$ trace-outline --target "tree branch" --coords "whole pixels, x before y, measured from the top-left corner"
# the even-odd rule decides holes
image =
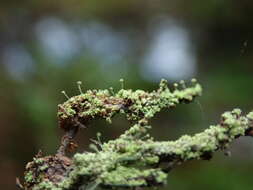
[[[164,81],[161,81],[159,90],[149,93],[139,90],[135,91],[122,89],[115,95],[109,95],[107,91],[88,91],[87,93],[76,96],[59,106],[59,125],[68,133],[76,124],[74,119],[83,124],[94,117],[110,118],[116,113],[121,112],[126,114],[128,119],[136,121],[136,124],[127,130],[118,138],[105,143],[97,142],[94,149],[97,152],[92,152],[76,153],[71,159],[66,157],[63,153],[45,157],[39,155],[31,162],[26,165],[24,189],[33,189],[37,190],[48,189],[62,190],[103,188],[124,187],[145,187],[162,185],[166,184],[168,172],[176,166],[190,160],[197,159],[210,159],[215,151],[226,149],[233,140],[241,136],[253,136],[253,111],[243,117],[239,109],[224,113],[219,124],[211,126],[204,131],[193,136],[184,135],[175,141],[155,141],[148,133],[148,129],[152,128],[148,124],[148,120],[163,108],[174,106],[181,102],[192,101],[194,97],[201,94],[201,88],[199,84],[196,84],[192,87],[179,90],[177,89],[171,92]]]

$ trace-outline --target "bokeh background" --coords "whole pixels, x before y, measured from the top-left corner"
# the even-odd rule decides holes
[[[15,177],[22,177],[25,165],[41,149],[45,155],[54,154],[58,146],[62,132],[58,129],[56,114],[58,104],[66,100],[60,91],[65,90],[69,96],[79,94],[76,81],[83,81],[83,89],[104,88],[112,87],[116,90],[120,88],[119,78],[125,78],[125,88],[152,90],[156,88],[160,78],[166,78],[171,84],[182,79],[189,80],[195,76],[203,86],[204,90],[203,96],[193,103],[188,105],[181,105],[172,110],[166,110],[159,114],[152,120],[153,128],[151,133],[157,140],[176,139],[183,134],[194,134],[219,121],[220,114],[235,107],[241,107],[246,113],[253,108],[253,22],[253,0],[194,0],[190,1],[182,0],[128,0],[122,1],[114,0],[98,1],[90,0],[62,1],[1,0],[0,5],[0,164],[0,189],[11,190],[15,189]],[[216,153],[214,158],[210,161],[195,161],[182,165],[170,173],[167,186],[162,189],[190,190],[197,189],[236,190],[240,189],[249,190],[253,188],[252,174],[253,168],[253,140],[247,137],[235,141],[230,150],[233,156],[225,158],[224,153]],[[97,131],[101,132],[103,141],[116,137],[126,129],[129,125],[125,118],[117,115],[113,120],[113,124],[109,125],[104,121],[94,121],[89,129],[82,130],[78,137],[79,147],[78,151],[87,150],[91,138],[95,138]]]

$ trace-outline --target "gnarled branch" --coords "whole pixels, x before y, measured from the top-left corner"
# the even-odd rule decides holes
[[[96,152],[91,152],[77,153],[71,158],[67,158],[63,153],[45,157],[39,155],[31,162],[27,164],[25,176],[25,189],[53,189],[57,190],[86,189],[91,189],[95,187],[105,188],[122,187],[145,187],[162,185],[166,183],[168,172],[176,166],[190,160],[197,159],[210,159],[215,151],[226,149],[233,140],[241,136],[252,136],[253,132],[253,111],[243,117],[239,109],[224,113],[219,124],[211,126],[204,131],[193,136],[184,135],[175,141],[156,141],[147,133],[151,127],[148,123],[149,118],[153,117],[155,113],[159,112],[162,108],[174,106],[179,103],[184,101],[192,101],[194,97],[201,94],[201,88],[199,84],[195,83],[193,87],[181,89],[177,89],[171,92],[164,81],[162,81],[158,90],[150,93],[138,90],[136,91],[122,89],[114,95],[110,95],[108,91],[91,91],[72,98],[60,106],[58,115],[60,127],[64,129],[67,134],[78,126],[76,120],[83,125],[89,120],[93,118],[100,117],[105,118],[109,121],[114,114],[120,112],[126,114],[128,119],[136,121],[136,123],[117,139],[105,143],[97,142]]]

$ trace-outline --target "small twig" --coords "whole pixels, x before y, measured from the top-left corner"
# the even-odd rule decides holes
[[[63,136],[61,141],[61,145],[58,150],[57,152],[57,156],[58,155],[64,156],[65,155],[69,145],[72,141],[73,139],[76,135],[78,131],[78,128],[80,127],[76,127],[74,128],[70,128],[70,130],[66,132],[64,136]]]

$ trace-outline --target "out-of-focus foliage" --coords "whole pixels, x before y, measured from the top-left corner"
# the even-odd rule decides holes
[[[157,80],[164,78],[168,79],[171,84],[177,80],[195,77],[203,84],[204,90],[203,97],[193,105],[182,105],[174,110],[161,113],[157,118],[152,121],[154,128],[151,133],[159,140],[174,139],[186,133],[192,134],[201,130],[218,120],[220,113],[235,107],[239,107],[248,112],[253,109],[252,96],[253,67],[252,63],[253,57],[253,27],[251,19],[253,15],[253,2],[249,0],[225,0],[187,1],[183,0],[159,1],[135,1],[131,0],[121,1],[112,0],[102,1],[34,1],[1,0],[0,5],[0,144],[1,157],[0,188],[8,190],[15,189],[15,176],[21,176],[25,165],[40,148],[47,154],[51,154],[55,152],[59,144],[61,133],[57,126],[56,114],[57,104],[62,103],[66,99],[60,92],[64,89],[70,97],[79,93],[76,85],[76,81],[82,80],[84,89],[113,87],[116,89],[120,88],[119,78],[125,78],[125,88],[141,89],[148,90],[157,85]],[[246,139],[234,144],[231,158],[224,158],[222,154],[210,162],[190,163],[171,173],[166,189],[198,189],[202,188],[211,189],[252,189],[253,182],[250,178],[250,172],[253,166],[253,146],[252,139]],[[88,130],[83,130],[77,139],[80,144],[79,151],[87,150],[90,138],[94,138],[97,131],[101,132],[104,140],[117,137],[128,125],[126,120],[120,116],[115,118],[113,124],[109,125],[102,121],[93,122]],[[242,159],[244,164],[238,164]]]

